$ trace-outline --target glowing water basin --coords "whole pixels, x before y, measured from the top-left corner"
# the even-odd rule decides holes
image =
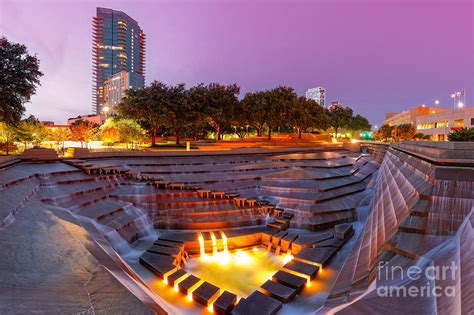
[[[184,269],[188,272],[204,280],[217,286],[222,289],[236,294],[240,297],[246,297],[259,287],[275,273],[287,262],[292,258],[289,256],[278,256],[262,248],[254,248],[250,250],[239,250],[235,252],[220,252],[216,255],[204,255],[199,257],[191,258],[186,265]]]

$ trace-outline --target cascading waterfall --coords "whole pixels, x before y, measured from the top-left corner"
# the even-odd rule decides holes
[[[217,246],[217,239],[213,231],[209,232],[210,233],[212,245],[212,255],[206,254],[205,249],[205,242],[203,236],[201,232],[198,233],[198,240],[200,248],[200,258],[211,261],[215,261],[219,263],[226,264],[229,260],[229,251],[228,247],[227,238],[224,232],[222,231],[219,232],[222,238],[222,245],[223,249],[219,253]]]
[[[200,256],[202,259],[205,255],[206,257],[205,248],[204,239],[202,235],[203,234],[199,232],[198,235],[198,239],[200,247]]]
[[[124,207],[123,208],[126,213],[132,217],[136,217],[136,218],[133,222],[142,237],[149,237],[154,236],[154,229],[153,224],[149,218],[147,213],[146,211],[131,204],[129,204]]]
[[[227,238],[224,232],[222,231],[220,231],[223,242],[223,251],[227,256],[229,252],[228,250],[228,247]]]
[[[217,256],[218,251],[217,250],[217,243],[216,238],[213,232],[212,231],[210,232],[212,244],[213,256]]]

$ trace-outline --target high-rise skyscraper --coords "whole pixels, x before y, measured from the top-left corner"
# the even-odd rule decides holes
[[[307,99],[311,99],[317,102],[320,106],[325,107],[326,90],[322,87],[315,87],[317,88],[312,88],[308,89],[306,93],[306,97]]]
[[[96,17],[93,17],[93,97],[93,113],[100,114],[107,106],[105,102],[105,86],[106,81],[118,73],[124,71],[128,73],[129,88],[139,88],[144,87],[145,61],[145,35],[135,20],[123,12],[105,8],[98,7]]]

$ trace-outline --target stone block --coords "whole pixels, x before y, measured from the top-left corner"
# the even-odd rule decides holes
[[[171,256],[162,255],[146,252],[139,258],[140,263],[144,265],[162,279],[177,270],[177,268],[174,264],[173,266],[174,258]]]
[[[197,277],[193,275],[191,275],[189,276],[178,284],[178,288],[180,292],[186,295],[191,292],[199,285],[201,280]]]
[[[268,280],[260,287],[260,291],[265,294],[280,301],[284,303],[287,303],[293,299],[296,295],[296,289],[284,285],[270,280]]]
[[[326,233],[315,234],[317,235],[311,234],[300,234],[297,239],[294,240],[291,245],[291,249],[293,254],[297,254],[301,249],[305,248],[309,248],[313,247],[313,244],[324,241],[328,239],[333,238],[334,233],[332,232],[324,232]]]
[[[280,231],[272,237],[272,243],[273,247],[276,247],[281,244],[280,243],[281,239],[288,233],[284,231]]]
[[[282,250],[286,252],[287,251],[291,249],[291,246],[292,242],[298,238],[298,234],[290,232],[282,238],[281,242],[281,246]]]
[[[338,248],[329,247],[325,248],[304,248],[296,255],[294,259],[308,264],[312,264],[319,267],[325,267],[329,262],[332,257],[336,254]]]
[[[335,248],[340,249],[345,242],[347,240],[336,238],[334,237],[315,244],[315,247],[318,248],[331,247]]]
[[[282,303],[258,291],[255,291],[245,299],[241,299],[234,309],[233,308],[232,314],[239,315],[248,315],[252,314],[261,315],[272,315],[276,314],[281,307]]]
[[[272,276],[272,280],[281,284],[291,287],[295,289],[299,292],[303,289],[306,284],[307,280],[305,278],[294,275],[289,273],[282,270],[280,270]]]
[[[302,277],[308,278],[312,280],[316,277],[318,270],[319,272],[319,267],[311,264],[309,264],[293,259],[293,260],[284,265],[282,268],[284,271],[295,274]]]
[[[181,252],[181,249],[179,248],[174,247],[170,247],[155,245],[153,245],[149,248],[148,248],[147,252],[155,253],[169,256],[176,257],[180,256]]]
[[[168,285],[172,286],[173,287],[175,283],[180,281],[186,277],[188,276],[187,272],[182,269],[180,269],[175,272],[169,275],[167,278]]]
[[[197,289],[192,292],[193,300],[207,307],[213,303],[218,297],[220,292],[220,290],[218,287],[211,284],[207,282],[203,282]]]
[[[161,240],[156,240],[154,243],[154,245],[170,247],[184,248],[184,243],[182,242],[177,242]]]
[[[214,311],[218,314],[230,314],[230,312],[235,305],[237,301],[237,296],[234,294],[227,291],[224,291],[216,300],[213,305],[213,307]]]

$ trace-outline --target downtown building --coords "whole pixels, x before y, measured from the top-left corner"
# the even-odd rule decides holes
[[[382,123],[392,126],[397,126],[401,124],[412,124],[416,129],[416,131],[430,136],[431,140],[438,141],[446,141],[449,134],[453,131],[462,128],[470,128],[474,127],[474,107],[467,107],[463,106],[459,108],[450,109],[446,108],[430,107],[423,105],[419,105],[398,113],[386,113],[386,120]]]
[[[308,89],[306,93],[306,97],[307,99],[311,99],[317,102],[320,106],[325,107],[326,101],[326,92],[325,88],[321,87],[315,87],[317,88],[312,88]]]
[[[146,37],[136,21],[123,12],[105,8],[98,7],[96,14],[92,21],[93,35],[93,104],[92,109],[93,113],[98,115],[104,113],[114,114],[114,107],[124,95],[125,91],[129,88],[143,88],[145,81],[145,43]],[[123,84],[117,89],[121,79]]]

